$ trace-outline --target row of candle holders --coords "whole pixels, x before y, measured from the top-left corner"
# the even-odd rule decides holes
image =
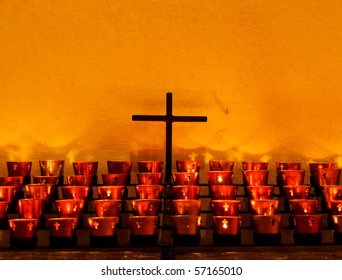
[[[173,186],[176,199],[173,202],[174,214],[172,217],[175,229],[173,238],[175,243],[195,244],[199,242],[199,227],[201,222],[200,211],[200,203],[198,199],[199,191],[199,171],[200,163],[197,161],[176,161],[177,172],[172,174],[175,186]],[[51,205],[51,201],[55,201],[58,212],[67,209],[77,213],[82,207],[82,203],[86,203],[88,199],[92,197],[89,193],[89,186],[97,185],[97,166],[96,162],[84,162],[75,164],[74,165],[75,176],[83,176],[81,181],[74,180],[79,177],[70,177],[69,184],[77,183],[80,185],[68,187],[61,186],[63,197],[65,196],[68,200],[63,207],[63,200],[55,200],[51,194],[52,199],[47,199],[46,203]],[[159,208],[150,201],[141,201],[147,198],[138,195],[139,199],[135,202],[139,206],[133,206],[134,216],[129,217],[132,239],[133,244],[135,239],[143,241],[150,237],[152,244],[157,239],[159,220],[159,212],[154,212],[150,209]],[[250,205],[255,204],[258,208],[263,208],[259,204],[267,204],[267,199],[273,198],[272,186],[267,186],[267,179],[268,172],[258,172],[261,171],[267,171],[267,163],[254,162],[250,163],[243,162],[245,192],[250,195],[248,196],[256,199],[250,201]],[[100,190],[105,191],[104,198],[109,199],[118,198],[116,194],[113,198],[113,193],[121,193],[121,198],[125,196],[126,187],[129,183],[132,163],[122,162],[114,162],[122,169],[120,173],[102,174],[104,185],[116,185],[114,192],[108,186],[98,187],[99,197],[101,198]],[[271,240],[268,234],[279,235],[281,216],[274,216],[274,213],[261,213],[257,212],[252,218],[255,235],[267,235],[255,239],[256,243],[263,243],[278,244],[279,237],[275,238],[275,241],[267,242],[256,241],[260,239]],[[208,173],[208,181],[211,194],[213,195],[215,187],[228,189],[236,187],[232,185],[233,169],[233,162],[215,161],[211,161],[209,164],[211,169]],[[138,182],[143,185],[150,185],[149,189],[151,193],[154,186],[161,188],[163,187],[156,184],[161,182],[162,178],[163,162],[150,161],[138,162],[139,173],[137,174]],[[236,216],[223,214],[225,215],[214,215],[214,233],[216,241],[223,238],[226,242],[230,235],[239,235],[241,228],[241,217],[237,218],[228,218]],[[311,176],[314,183],[318,184],[322,198],[326,199],[328,191],[334,186],[327,186],[321,184],[332,182],[330,174],[336,174],[330,171],[335,169],[333,164],[326,167],[321,163],[315,163],[318,167],[312,167],[313,171]],[[25,185],[25,189],[26,197],[34,197],[31,199],[46,199],[49,193],[54,194],[58,188],[58,182],[56,179],[55,184],[29,184]],[[300,217],[293,217],[293,222],[295,233],[302,234],[316,234],[316,232],[311,233],[322,217],[318,216],[317,221],[312,217],[307,217],[307,211],[303,212]],[[281,191],[294,186],[287,186],[289,179],[293,180],[292,171],[301,171],[298,163],[294,168],[292,164],[285,163],[280,163],[277,167],[277,180]],[[42,175],[46,181],[39,183],[46,183],[47,179],[56,177],[60,180],[63,175],[61,163],[54,163],[53,167],[58,170],[56,175],[56,170],[43,175],[43,171],[52,170],[46,162],[45,165],[40,163]],[[17,240],[13,241],[17,233],[22,231],[17,223],[22,223],[17,220],[10,220],[9,224],[12,235],[11,244],[21,244]],[[304,232],[300,232],[300,225],[296,232],[296,226],[301,224],[302,217],[309,225],[309,229]],[[190,211],[188,206],[186,206],[192,198],[193,194],[197,198],[195,202],[195,212]],[[61,224],[53,220],[49,224],[52,230],[54,228],[61,233]],[[28,222],[27,229],[33,233],[32,229],[37,225],[31,219],[23,217]],[[98,219],[98,221],[89,220],[89,228],[93,226],[99,232],[99,221],[104,219]],[[299,177],[296,188],[308,187],[299,184],[304,177],[303,172],[295,172]],[[115,225],[119,224],[115,219],[110,221],[110,225],[106,224],[105,228],[115,230]],[[260,224],[262,229],[267,220],[272,224],[271,231],[260,230]],[[259,192],[260,187],[266,187],[268,196],[264,197]],[[67,222],[69,228],[75,228],[75,217],[71,217],[74,218]],[[276,200],[268,202],[272,204],[265,209],[276,209]],[[150,211],[140,212],[135,209],[140,209],[144,203]],[[222,224],[222,229],[229,229],[231,233],[225,234],[225,231],[220,231],[218,224]],[[22,166],[18,163],[13,164],[13,170],[17,171]],[[30,190],[30,188],[39,186],[41,190],[37,192]],[[81,196],[79,204],[74,200],[70,206],[71,200]],[[19,173],[14,174],[9,172],[9,177],[16,177]],[[160,205],[161,201],[159,196],[155,202]],[[214,199],[212,205],[214,212],[216,202]],[[234,237],[232,243],[238,243],[238,239]],[[229,220],[235,220],[233,225],[229,224]],[[43,188],[50,185],[50,191]],[[238,230],[235,234],[231,228],[235,228]],[[23,182],[30,177],[26,174]],[[116,169],[110,172],[120,172],[120,170]],[[24,200],[20,200],[20,204],[25,204]],[[293,195],[295,192],[293,190],[288,192]],[[18,200],[19,212],[21,207]],[[23,169],[30,170],[29,166]],[[34,193],[40,193],[37,195],[31,195]],[[82,219],[78,215],[77,220]],[[225,204],[230,207],[226,200]],[[305,236],[304,241],[309,239]],[[95,176],[89,178],[84,176]],[[332,203],[326,202],[328,206]],[[5,192],[3,187],[1,192]],[[177,192],[182,192],[177,196]],[[95,239],[95,234],[91,234]],[[187,212],[183,210],[188,208]],[[320,179],[325,180],[323,183]],[[222,197],[222,189],[220,192]]]

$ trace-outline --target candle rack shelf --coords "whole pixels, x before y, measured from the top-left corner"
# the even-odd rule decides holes
[[[119,225],[117,236],[117,245],[105,248],[91,247],[89,241],[89,230],[85,219],[95,215],[92,203],[88,203],[88,207],[83,215],[83,224],[77,228],[77,247],[62,249],[54,249],[49,247],[49,231],[46,226],[38,230],[38,244],[36,249],[24,250],[14,250],[10,248],[9,239],[9,229],[0,230],[0,259],[342,259],[342,246],[334,243],[333,230],[328,223],[328,214],[321,211],[320,206],[320,212],[323,217],[322,230],[322,240],[319,244],[312,246],[295,245],[293,238],[293,230],[290,224],[290,213],[285,210],[284,203],[284,197],[280,194],[277,186],[275,190],[275,198],[279,200],[279,209],[278,213],[282,215],[281,232],[281,244],[274,246],[265,246],[255,245],[253,238],[253,230],[251,222],[251,214],[247,206],[248,200],[244,193],[244,187],[239,185],[237,197],[241,202],[241,208],[240,215],[242,216],[241,245],[216,244],[213,239],[213,226],[211,206],[211,200],[208,185],[201,185],[200,198],[202,202],[201,214],[202,220],[200,230],[200,241],[198,245],[192,246],[173,245],[173,231],[170,218],[173,214],[171,203],[172,197],[170,184],[164,186],[163,206],[160,215],[160,223],[157,243],[152,245],[140,244],[131,244],[128,218],[132,213],[130,201],[136,198],[134,185],[129,185],[128,190],[128,196],[121,214],[121,221]],[[45,214],[46,218],[56,217],[56,208],[49,213]],[[9,213],[9,218],[18,218],[18,212]],[[321,199],[311,192],[310,198]],[[95,190],[93,199],[97,199]]]

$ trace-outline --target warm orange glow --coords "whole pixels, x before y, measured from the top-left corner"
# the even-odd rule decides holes
[[[204,173],[209,159],[225,159],[240,162],[246,160],[277,161],[281,160],[302,162],[335,160],[342,168],[342,120],[340,116],[341,95],[339,91],[342,71],[342,40],[338,34],[342,27],[340,18],[342,2],[338,0],[305,2],[289,0],[257,3],[253,0],[239,1],[216,1],[212,3],[206,0],[174,1],[170,4],[163,1],[60,0],[62,1],[0,1],[0,44],[1,62],[0,66],[1,104],[0,162],[29,160],[34,162],[32,174],[39,174],[38,159],[66,159],[65,174],[72,174],[71,161],[99,161],[99,174],[107,172],[106,160],[133,160],[164,159],[165,123],[132,122],[131,114],[165,114],[165,92],[174,92],[174,115],[208,115],[208,123],[178,123],[173,125],[173,159],[196,159],[202,162]],[[203,172],[200,177],[202,182],[207,181]]]

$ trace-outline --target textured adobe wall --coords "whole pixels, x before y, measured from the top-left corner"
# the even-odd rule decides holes
[[[165,110],[165,92],[174,92],[174,113],[181,115],[208,115],[208,124],[174,124],[174,159],[196,158],[202,160],[205,171],[209,158],[235,159],[237,168],[242,160],[269,160],[271,170],[275,161],[342,160],[341,76],[342,70],[341,1],[251,1],[216,1],[198,0],[194,1],[88,0],[29,0],[2,0],[0,4],[0,91],[1,100],[0,121],[0,175],[6,175],[5,161],[10,160],[30,160],[34,162],[33,174],[38,175],[38,159],[66,159],[66,173],[71,174],[70,162],[76,160],[99,160],[101,174],[106,172],[105,160],[125,160],[164,159],[164,124],[131,122],[131,114],[163,114]]]

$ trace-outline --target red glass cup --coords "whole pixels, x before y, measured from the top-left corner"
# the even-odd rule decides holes
[[[11,238],[18,239],[26,239],[38,237],[37,236],[39,219],[9,219],[8,222],[10,233]]]
[[[111,174],[130,174],[131,172],[133,162],[131,161],[107,161],[107,165],[108,173]]]
[[[128,178],[128,174],[123,173],[121,174],[119,173],[115,174],[111,173],[113,174],[102,174],[102,177],[103,185],[110,185],[125,186],[127,183]]]
[[[212,211],[214,216],[238,216],[240,212],[241,205],[241,201],[239,200],[212,200],[211,207],[212,205]]]
[[[285,185],[303,185],[304,182],[305,172],[304,170],[285,170],[281,171],[278,171],[277,174],[277,185],[281,187]]]
[[[61,186],[62,198],[65,199],[81,199],[85,200],[88,199],[89,189],[89,187],[87,186],[63,186],[62,188]]]
[[[318,186],[329,185],[339,185],[341,172],[341,169],[335,168],[316,168],[314,171],[314,179]]]
[[[272,214],[274,215],[253,215],[252,218],[252,225],[254,232],[254,233],[259,234],[267,235],[272,234],[279,234],[281,229],[281,220],[282,216],[280,215],[276,215]]]
[[[121,200],[124,198],[126,187],[124,186],[100,186],[102,187],[97,187],[98,195],[99,198],[102,199],[113,199],[117,200],[117,199]]]
[[[330,215],[342,215],[342,200],[331,200],[330,203]]]
[[[33,182],[35,184],[51,184],[57,186],[60,184],[63,184],[63,182],[60,182],[60,177],[58,176],[49,176],[43,175],[41,176],[32,176]]]
[[[268,181],[268,177],[269,171],[267,170],[245,170],[247,171],[243,171],[243,182],[245,186],[260,186],[267,185]]]
[[[98,162],[86,161],[84,162],[74,162],[72,163],[75,175],[86,175],[97,176],[98,166]]]
[[[137,197],[140,199],[161,199],[163,194],[163,186],[161,185],[136,185],[135,188]]]
[[[299,233],[303,234],[307,233],[316,234],[320,232],[322,223],[323,216],[318,214],[313,214],[309,215],[293,215],[294,231],[295,233]]]
[[[137,162],[138,168],[138,172],[141,173],[162,173],[163,171],[163,161],[139,161]]]
[[[87,218],[90,232],[90,236],[112,236],[117,235],[117,228],[119,220],[119,218],[117,217],[89,217]]]
[[[67,185],[79,185],[92,187],[91,186],[97,185],[97,176],[93,175],[69,175],[71,176],[67,176]]]
[[[220,235],[239,235],[241,231],[242,225],[242,217],[240,216],[213,216],[213,219],[214,233]]]
[[[0,201],[0,219],[7,219],[8,217],[8,208],[9,202],[7,201]]]
[[[89,227],[89,232],[90,246],[95,247],[102,247],[106,248],[111,247],[116,245],[117,241],[117,229],[119,221],[119,217],[90,217],[87,219]]]
[[[161,185],[163,182],[163,173],[137,173],[137,181],[139,185]]]
[[[279,202],[279,200],[267,199],[252,199],[254,200],[250,200],[250,207],[252,215],[276,215],[278,210]]]
[[[171,216],[172,222],[173,224],[174,234],[179,235],[198,235],[200,232],[201,220],[201,216],[193,215],[173,215],[175,216]]]
[[[200,190],[200,186],[192,185],[175,185],[177,186],[173,186],[173,193],[175,198],[178,199],[197,199],[199,198]]]
[[[209,165],[210,171],[233,171],[234,165],[234,161],[216,160],[209,160]]]
[[[194,160],[176,160],[176,168],[177,172],[197,173],[199,173],[200,169],[200,161]]]
[[[162,203],[160,199],[139,199],[135,200],[131,200],[133,212],[135,216],[158,216],[160,212]]]
[[[177,215],[194,215],[199,216],[200,214],[201,209],[202,201],[198,199],[199,200],[195,200],[189,199],[188,200],[182,199],[177,199],[172,201],[174,214]]]
[[[133,163],[132,161],[107,161],[107,164],[108,174],[126,174],[126,180],[125,185],[129,185],[131,180],[131,171]]]
[[[24,188],[24,181],[25,177],[23,176],[3,176],[5,177],[0,177],[0,186],[15,186],[17,187],[17,191],[16,194],[22,193],[22,197],[18,197],[21,198],[22,198],[24,193],[23,186]]]
[[[192,173],[186,172],[175,172],[173,173],[172,174],[173,184],[178,185],[199,185],[199,173],[197,172]]]
[[[58,217],[69,217],[80,218],[82,215],[85,201],[82,199],[63,199],[61,200],[56,200],[55,202],[57,210],[57,213]]]
[[[39,163],[40,168],[41,176],[53,176],[60,177],[64,175],[64,160],[40,160]]]
[[[28,162],[10,161],[12,162],[7,162],[7,164],[8,176],[21,177],[21,176],[24,177],[24,184],[30,184],[31,182],[31,174],[32,162]]]
[[[321,198],[322,198],[321,203],[322,209],[330,211],[331,207],[331,206],[330,202],[334,200],[342,200],[342,185],[326,185],[324,186],[320,186]]]
[[[284,195],[286,200],[288,201],[291,199],[308,199],[310,192],[311,186],[307,185],[286,185],[282,187],[283,189]]]
[[[28,219],[40,219],[44,217],[46,204],[46,200],[42,199],[19,199],[18,202],[19,217],[21,218]]]
[[[310,172],[310,176],[314,179],[316,169],[329,168],[335,168],[336,166],[334,162],[310,162],[309,165]],[[312,183],[310,184],[315,184],[315,180],[314,180],[310,182]]]
[[[58,218],[51,218],[47,219],[48,229],[49,227],[50,232],[50,236],[55,237],[72,237],[76,236],[78,218],[70,217],[71,218],[65,217],[62,217]]]
[[[292,216],[297,215],[313,215],[318,214],[318,200],[312,199],[291,199],[290,201],[289,199],[290,211]]]
[[[11,203],[15,202],[16,198],[17,187],[15,186],[0,186],[0,201],[6,201]]]
[[[212,198],[212,199],[216,200],[221,199],[233,200],[236,198],[238,190],[238,186],[228,185],[210,185],[209,188],[209,192]]]
[[[11,161],[10,161],[7,162],[8,175],[11,176],[20,176],[29,177],[31,173],[32,163],[32,162]]]
[[[95,215],[98,217],[107,217],[111,216],[115,217],[119,217],[121,212],[122,206],[122,200],[116,199],[98,199],[100,200],[95,200],[93,201],[95,210]]]
[[[302,164],[303,163],[297,162],[277,162],[275,163],[276,167],[276,171],[291,170],[301,170]]]
[[[147,236],[156,235],[158,234],[159,226],[159,216],[129,216],[129,223],[130,231],[131,235],[140,236]]]
[[[242,167],[243,171],[252,170],[267,170],[268,168],[268,162],[256,162],[250,161],[252,162],[242,162]]]
[[[274,195],[274,191],[275,187],[273,186],[247,186],[245,189],[246,194],[249,199],[272,199]]]
[[[25,189],[26,197],[29,198],[39,199],[43,199],[47,201],[47,203],[52,202],[52,193],[54,189],[54,185],[50,184],[27,184],[26,186],[25,184]]]
[[[208,184],[211,185],[232,185],[233,183],[233,171],[209,171],[207,172]]]

